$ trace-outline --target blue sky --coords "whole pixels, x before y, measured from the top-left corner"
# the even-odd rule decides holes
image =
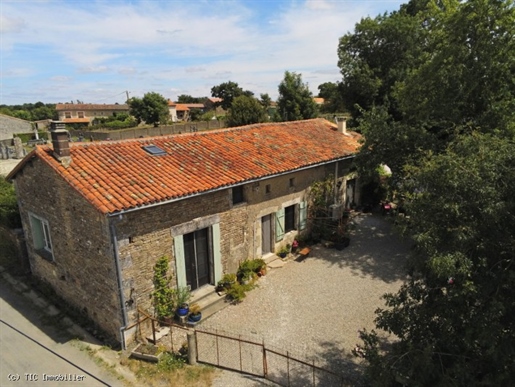
[[[86,0],[0,0],[0,103],[9,105],[40,101],[50,103],[80,100],[86,103],[124,103],[127,95],[140,97],[151,90],[175,101],[178,95],[210,96],[211,87],[230,80],[255,93],[269,93],[274,100],[277,96],[277,90],[286,70],[299,73],[316,96],[319,84],[341,80],[337,64],[338,38],[351,31],[361,18],[398,10],[403,1],[364,0],[360,1],[334,0],[250,0],[245,1],[221,0],[108,0],[96,1]]]

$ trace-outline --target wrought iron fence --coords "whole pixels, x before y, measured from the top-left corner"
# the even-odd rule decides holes
[[[358,383],[354,378],[346,377],[317,364],[313,358],[309,360],[300,354],[295,354],[285,349],[280,349],[261,341],[212,329],[202,327],[195,330],[198,362],[210,364],[215,366],[265,378],[282,386],[322,386],[326,387],[339,386],[353,386]]]

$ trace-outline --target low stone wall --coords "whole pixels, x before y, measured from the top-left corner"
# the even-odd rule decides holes
[[[166,125],[155,127],[143,127],[120,130],[107,130],[99,131],[77,130],[70,129],[69,131],[72,137],[76,137],[83,136],[83,141],[93,141],[120,140],[144,137],[152,137],[176,134],[187,133],[209,130],[221,129],[226,127],[225,121],[212,120],[214,121],[189,122],[185,123],[178,123],[171,125]]]

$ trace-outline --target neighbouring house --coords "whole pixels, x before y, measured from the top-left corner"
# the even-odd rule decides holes
[[[129,114],[129,106],[126,104],[88,104],[60,103],[56,105],[56,110],[60,121],[69,124],[84,124],[91,125],[94,119],[99,118],[108,118],[122,113]]]
[[[222,102],[222,99],[218,97],[208,97],[204,102],[204,106],[206,111],[211,111],[211,110],[215,111],[216,116],[217,115],[222,115],[226,114],[226,111],[218,104]]]
[[[184,121],[188,121],[189,117],[189,112],[190,110],[186,104],[182,104],[173,102],[169,100],[168,102],[169,110],[169,116],[172,122]]]
[[[320,107],[321,106],[325,103],[325,102],[324,98],[318,97],[314,97],[313,99],[316,105]]]
[[[0,114],[0,140],[11,139],[14,137],[14,134],[29,133],[34,133],[34,127],[32,122],[21,119],[14,117],[8,115]]]
[[[360,134],[346,131],[344,119],[335,124],[323,119],[277,123],[265,123],[220,130],[109,142],[68,143],[68,134],[61,122],[54,122],[51,130],[52,145],[37,146],[6,178],[15,184],[32,274],[48,283],[64,299],[84,312],[104,331],[124,345],[134,340],[138,333],[134,325],[139,315],[138,310],[152,311],[152,302],[154,266],[160,257],[169,256],[172,282],[176,287],[190,286],[193,292],[214,291],[214,286],[224,273],[235,273],[241,261],[249,258],[268,257],[308,228],[307,210],[308,190],[313,183],[331,176],[335,179],[335,203],[359,202],[358,181],[350,166],[359,147]]]

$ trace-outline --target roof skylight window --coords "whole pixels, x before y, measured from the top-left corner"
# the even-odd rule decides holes
[[[165,153],[167,152],[155,145],[150,145],[146,146],[142,146],[144,147],[142,148],[150,154],[156,156],[163,155],[167,154]]]

